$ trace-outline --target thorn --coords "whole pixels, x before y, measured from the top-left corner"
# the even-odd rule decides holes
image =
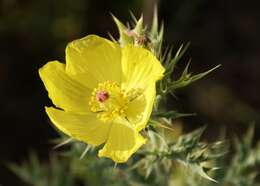
[[[135,23],[137,23],[137,20],[133,12],[130,10],[130,14]]]
[[[69,143],[74,139],[70,138],[66,140],[65,141],[58,144],[53,147],[53,149],[56,149]]]
[[[169,126],[159,123],[157,124],[158,126],[159,127],[170,130],[170,131],[175,132],[175,130]]]
[[[87,145],[86,149],[84,150],[79,159],[80,159],[80,160],[84,158],[84,157],[87,153],[91,147],[90,145]]]
[[[115,38],[110,34],[112,33],[108,33],[109,38],[114,42],[117,42]]]
[[[117,167],[117,163],[115,163],[113,169],[116,169]]]

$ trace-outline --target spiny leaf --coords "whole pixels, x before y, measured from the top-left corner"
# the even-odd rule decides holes
[[[209,70],[205,72],[192,76],[192,82],[196,81],[202,78],[215,70],[221,66],[222,65],[218,65]]]
[[[143,14],[136,23],[134,30],[134,32],[138,34],[139,35],[143,35],[144,33],[143,18]]]
[[[190,43],[187,43],[185,46],[182,44],[176,53],[174,57],[175,58],[173,58],[167,62],[165,66],[166,70],[165,76],[170,76],[173,72],[177,63],[179,62],[182,57],[186,52],[190,45]],[[168,51],[171,52],[173,51]]]
[[[158,10],[156,5],[154,8],[153,18],[152,25],[150,33],[151,37],[155,38],[158,34]]]
[[[133,39],[127,35],[127,32],[128,28],[121,22],[112,14],[111,15],[113,19],[116,24],[119,31],[120,36],[119,41],[119,42],[123,47],[125,44],[132,43],[133,43]]]
[[[155,7],[153,17],[152,25],[150,31],[148,35],[150,40],[150,50],[154,53],[156,57],[160,59],[162,54],[162,45],[163,41],[164,29],[163,22],[159,27],[158,20],[157,7]]]
[[[193,164],[189,166],[193,172],[198,174],[202,177],[211,181],[217,183],[217,181],[209,176],[204,170],[204,169],[201,165]]]
[[[191,73],[188,73],[188,68],[190,63],[188,63],[188,64],[183,72],[181,76],[178,80],[172,82],[170,86],[169,84],[168,92],[173,91],[179,88],[182,88],[189,85],[190,84],[204,77],[221,66],[222,65],[217,65],[217,66],[205,72],[197,74],[192,76]]]
[[[175,119],[183,117],[187,117],[197,115],[194,113],[179,113],[178,111],[170,110],[172,111],[158,112],[153,113],[153,116],[156,117],[164,117],[168,119]]]

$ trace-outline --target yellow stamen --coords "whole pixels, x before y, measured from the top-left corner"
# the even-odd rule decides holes
[[[121,89],[117,83],[109,81],[106,81],[102,83],[99,83],[97,88],[93,89],[92,95],[89,102],[90,108],[92,112],[97,113],[97,117],[100,119],[105,121],[113,119],[118,116],[127,117],[126,114],[126,110],[127,112],[129,102],[130,102],[142,95],[142,90],[140,89],[133,89],[127,92],[125,90]]]

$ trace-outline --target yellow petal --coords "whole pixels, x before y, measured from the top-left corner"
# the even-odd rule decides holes
[[[91,94],[91,90],[90,90],[76,80],[69,76],[68,75],[65,71],[65,65],[57,61],[53,61],[48,63],[41,68],[39,69],[39,73],[42,80],[48,92],[49,96],[55,105],[56,106],[63,109],[67,111],[80,112],[80,113],[85,112],[88,110],[89,106],[88,101],[89,103],[89,98]]]
[[[146,102],[146,104],[142,116],[143,114],[142,120],[138,123],[136,125],[136,130],[139,131],[140,131],[145,128],[146,124],[147,124],[153,109],[153,106],[156,94],[156,88],[155,83],[156,82],[152,83],[145,89],[144,95]]]
[[[149,83],[153,83],[163,77],[164,69],[160,62],[157,59],[152,53],[145,49],[141,47],[137,47],[132,45],[126,45],[122,50],[122,68],[124,76],[123,81],[123,88],[127,90],[129,90],[133,88],[142,88],[142,89],[146,88],[149,84]]]
[[[143,113],[146,107],[147,102],[146,101],[145,94],[141,94],[136,98],[129,102],[127,105],[126,113],[125,113],[127,118],[131,124],[135,125],[139,123],[142,119],[144,115],[144,113]]]
[[[144,129],[150,117],[152,111],[156,93],[155,82],[154,83],[150,83],[146,89],[144,90],[143,95],[139,96],[139,97],[132,101],[128,104],[128,108],[126,112],[127,119],[134,125],[135,129],[139,132],[143,129]]]
[[[111,125],[110,123],[105,123],[100,120],[97,119],[95,114],[90,113],[84,114],[77,114],[56,109],[52,107],[46,107],[46,111],[50,119],[56,127],[64,133],[78,140],[82,141],[91,145],[95,146],[99,145],[103,143],[107,140],[109,132]]]
[[[147,123],[151,114],[155,98],[156,92],[156,81],[163,77],[163,74],[165,70],[164,68],[154,55],[146,49],[140,47],[136,47],[131,45],[127,45],[127,46],[123,48],[122,57],[122,68],[124,76],[123,83],[122,87],[127,90],[129,90],[132,88],[140,88],[144,90],[145,105],[138,105],[130,104],[129,110],[138,110],[138,112],[142,113],[143,117],[141,121],[135,125],[137,132],[143,129]],[[142,111],[139,109],[143,109]]]
[[[98,82],[103,82],[108,80],[116,82],[120,84],[121,82],[121,76],[122,72],[121,67],[121,49],[119,45],[106,39],[94,35],[90,35],[80,39],[76,40],[67,45],[66,52],[66,64],[67,62],[66,71],[69,73],[79,77],[80,81],[88,86],[92,88],[96,87]]]
[[[126,120],[118,118],[116,121],[114,121],[111,127],[108,139],[104,147],[99,152],[99,157],[107,157],[118,163],[123,163],[127,161],[131,155],[137,151],[145,142],[146,140],[136,131],[132,128]]]

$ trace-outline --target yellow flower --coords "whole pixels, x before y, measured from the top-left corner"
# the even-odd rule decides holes
[[[66,47],[66,65],[57,61],[52,61],[43,66],[39,71],[40,76],[48,92],[50,98],[58,109],[51,107],[46,107],[46,111],[49,117],[56,127],[64,133],[76,139],[84,142],[93,146],[97,146],[105,143],[104,147],[99,151],[99,157],[108,157],[119,163],[126,162],[130,156],[147,141],[139,133],[146,125],[151,113],[156,93],[155,84],[163,75],[164,69],[160,63],[153,54],[144,48],[128,45],[121,47],[116,43],[94,35],[90,35],[86,37],[72,42]]]

